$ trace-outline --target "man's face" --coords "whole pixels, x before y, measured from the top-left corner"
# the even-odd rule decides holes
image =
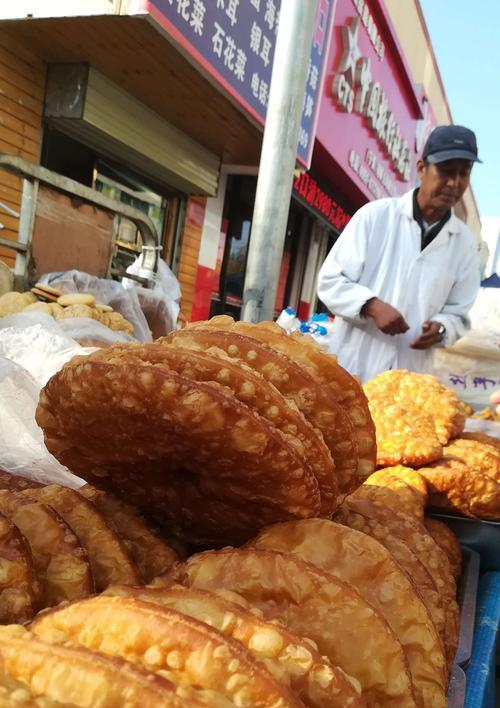
[[[460,199],[469,185],[472,166],[473,162],[460,159],[456,159],[434,164],[427,164],[420,160],[417,165],[418,174],[420,178],[420,195],[426,206],[438,209],[447,209],[453,207]]]

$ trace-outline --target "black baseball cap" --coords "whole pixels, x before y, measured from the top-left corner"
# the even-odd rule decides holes
[[[437,126],[431,133],[425,144],[422,155],[422,159],[429,163],[434,164],[455,159],[461,159],[476,162],[483,162],[478,158],[476,137],[473,131],[465,127],[457,125],[444,125],[442,126]]]

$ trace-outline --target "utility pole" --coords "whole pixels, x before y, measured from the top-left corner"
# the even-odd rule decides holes
[[[300,123],[318,0],[282,0],[271,81],[269,98],[258,177],[243,297],[241,317],[244,321],[255,322],[273,319],[273,314],[291,197]]]

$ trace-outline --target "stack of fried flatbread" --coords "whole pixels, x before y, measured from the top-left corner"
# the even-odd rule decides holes
[[[177,535],[197,544],[241,543],[260,529],[278,521],[319,516],[330,517],[343,498],[368,478],[375,466],[375,432],[361,385],[307,337],[289,337],[275,324],[248,325],[220,316],[172,334],[153,344],[117,345],[83,358],[74,358],[42,390],[36,418],[44,433],[47,447],[63,464],[98,488],[116,492],[144,510]]]
[[[396,470],[408,480],[411,473],[410,468],[416,468],[420,474],[419,490],[413,491],[428,494],[428,505],[472,517],[493,520],[500,520],[500,441],[482,433],[463,433],[467,410],[455,394],[430,375],[415,374],[407,371],[392,370],[377,376],[364,386],[377,433],[377,465],[381,467],[392,466],[390,472],[386,471],[370,480],[371,485],[377,487],[387,486],[385,477]],[[408,492],[404,495],[400,489],[397,502],[411,506],[412,500]],[[372,491],[359,493],[375,495],[384,492]]]

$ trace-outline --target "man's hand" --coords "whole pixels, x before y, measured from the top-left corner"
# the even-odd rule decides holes
[[[497,390],[491,394],[490,398],[490,402],[495,405],[496,403],[496,414],[500,416],[500,389]]]
[[[429,348],[440,341],[440,336],[439,331],[441,326],[441,322],[431,321],[425,321],[422,326],[422,334],[410,344],[410,348],[420,350],[424,350]]]
[[[366,302],[361,311],[361,315],[372,318],[379,330],[388,335],[394,335],[404,333],[410,328],[399,311],[387,303],[377,298],[372,298]]]

